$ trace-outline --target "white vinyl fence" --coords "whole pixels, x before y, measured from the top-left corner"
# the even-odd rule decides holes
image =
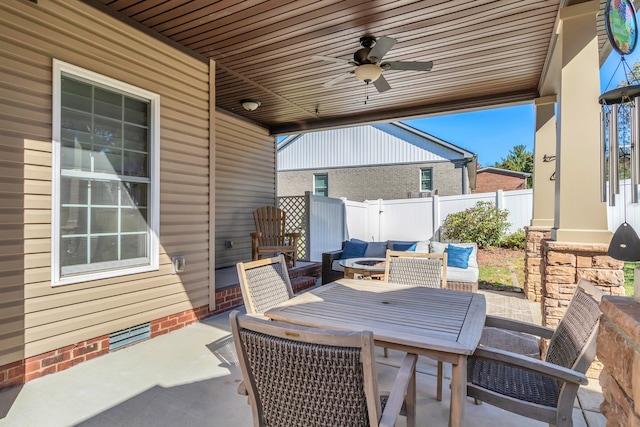
[[[359,209],[354,201],[347,205],[347,229],[349,238],[357,238],[368,241],[403,240],[425,240],[438,238],[442,224],[449,214],[459,212],[474,206],[478,201],[486,201],[494,203],[499,209],[508,209],[509,234],[530,224],[532,212],[532,190],[523,190],[506,192],[500,191],[493,193],[486,193],[440,197],[388,200],[365,201],[361,204],[367,207],[366,222],[366,230],[362,232],[362,226],[359,222],[357,228],[351,228],[349,219],[353,210]],[[358,212],[359,219],[362,214]]]
[[[315,196],[311,196],[309,219],[309,261],[320,261],[323,252],[339,249],[343,240],[356,238],[367,241],[403,240],[409,241],[439,239],[439,232],[443,222],[449,214],[462,211],[473,206],[479,201],[490,201],[509,212],[507,221],[511,224],[507,232],[512,233],[519,229],[530,225],[532,217],[533,191],[529,190],[505,191],[500,190],[494,193],[485,193],[465,195],[393,200],[379,200],[359,202]],[[640,204],[630,204],[630,186],[622,180],[620,184],[621,191],[626,189],[626,221],[640,232]],[[608,226],[613,233],[624,220],[625,216],[624,195],[616,195],[616,206],[608,208]]]

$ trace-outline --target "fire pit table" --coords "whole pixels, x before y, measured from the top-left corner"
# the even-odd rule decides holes
[[[344,267],[344,278],[361,279],[370,279],[381,280],[383,279],[386,265],[386,258],[351,258],[340,261],[340,265]]]

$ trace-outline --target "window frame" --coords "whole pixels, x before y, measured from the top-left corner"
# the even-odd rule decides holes
[[[328,180],[328,173],[317,173],[319,174],[314,173],[313,176],[313,193],[314,195],[318,195],[320,197],[328,197],[328,185],[329,187]],[[318,177],[321,176],[325,177],[326,183],[326,187],[323,187],[326,192],[326,195],[322,196],[321,196],[316,193],[316,189],[318,188],[316,185],[316,178]]]
[[[52,167],[51,276],[51,286],[57,286],[159,270],[160,163],[160,95],[86,69],[53,58],[52,125]],[[137,258],[129,260],[98,263],[103,268],[85,272],[63,276],[60,267],[60,253],[61,233],[60,226],[61,212],[62,150],[61,144],[62,82],[63,75],[100,87],[149,102],[149,115],[148,164],[149,184],[147,210],[147,233],[148,257],[143,258],[148,263],[131,265],[133,260],[141,260]],[[102,176],[110,181],[119,181],[121,176],[109,173],[92,172],[90,177],[98,179]],[[73,171],[67,171],[65,176],[74,176]],[[132,181],[136,181],[135,177],[128,177]]]
[[[419,173],[419,192],[424,192],[433,191],[433,167],[421,167]],[[423,171],[429,171],[430,178],[429,179],[431,188],[426,190],[422,188],[423,178]]]

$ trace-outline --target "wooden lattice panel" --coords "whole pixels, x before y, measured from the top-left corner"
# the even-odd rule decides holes
[[[306,240],[307,226],[305,222],[306,213],[305,210],[305,196],[292,196],[290,197],[282,197],[278,198],[278,207],[286,212],[286,232],[299,232],[300,236],[297,242],[297,249],[296,253],[298,259],[306,259]]]

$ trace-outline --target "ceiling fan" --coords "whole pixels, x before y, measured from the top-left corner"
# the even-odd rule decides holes
[[[390,86],[382,74],[383,71],[390,70],[430,71],[433,65],[433,61],[421,62],[395,61],[389,61],[381,62],[384,55],[395,45],[397,41],[391,37],[383,36],[377,39],[372,36],[364,36],[360,38],[360,45],[363,47],[355,52],[353,60],[349,60],[319,55],[312,56],[312,59],[319,61],[325,61],[343,64],[347,64],[355,66],[356,68],[332,79],[323,84],[323,87],[330,87],[340,82],[345,79],[350,75],[354,74],[357,79],[368,84],[372,82],[380,94],[392,88]]]

